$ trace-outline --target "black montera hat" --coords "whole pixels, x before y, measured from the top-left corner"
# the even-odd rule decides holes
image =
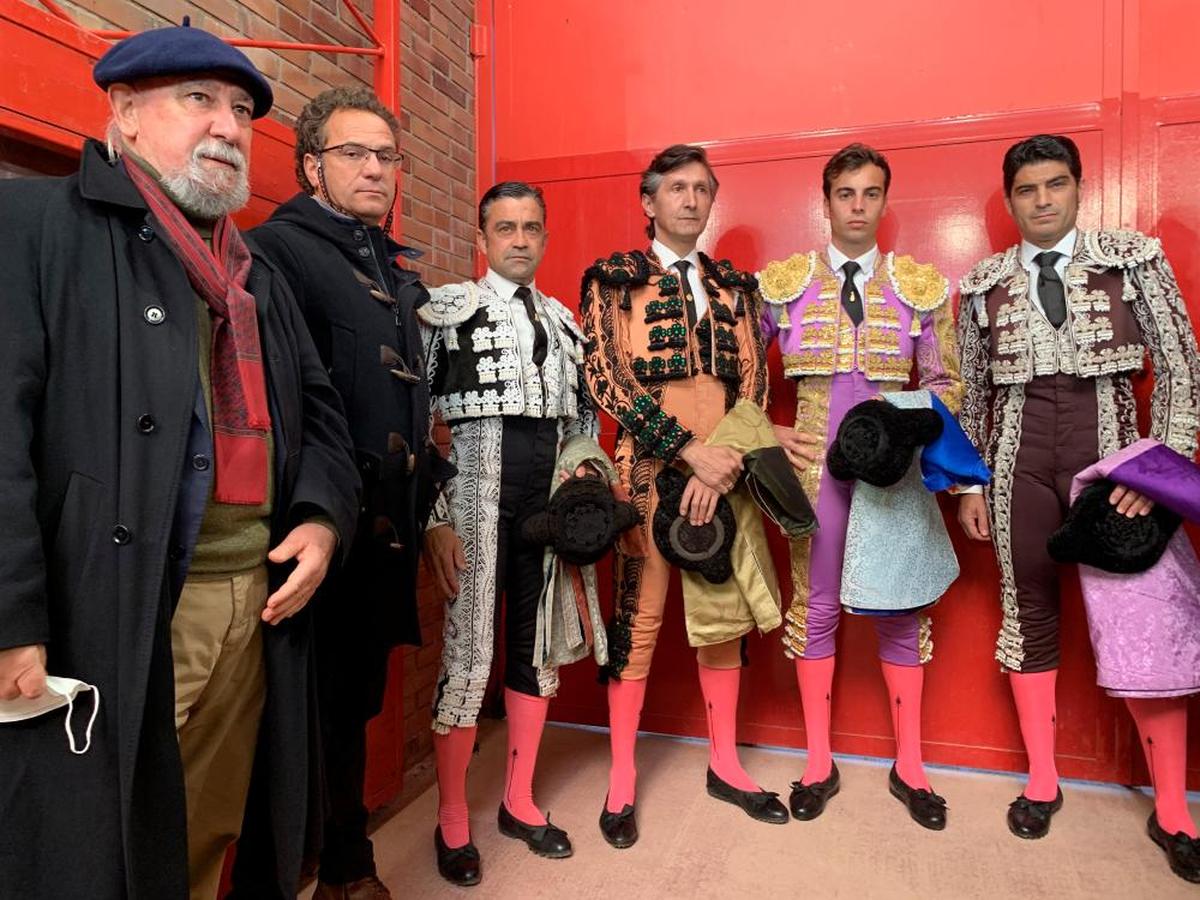
[[[1181,521],[1181,517],[1157,503],[1147,515],[1127,516],[1119,512],[1108,500],[1116,485],[1107,479],[1092,483],[1083,489],[1072,504],[1062,525],[1047,541],[1047,550],[1053,559],[1061,563],[1082,563],[1111,573],[1130,574],[1144,571],[1158,562]]]
[[[631,502],[615,500],[608,482],[593,475],[573,475],[560,485],[551,498],[545,511],[531,516],[522,523],[521,534],[526,542],[539,545],[552,545],[556,555],[566,562],[581,566],[595,563],[612,547],[620,533],[641,522],[641,516]]]
[[[840,480],[860,480],[877,487],[888,487],[898,482],[910,468],[916,449],[937,439],[942,433],[943,421],[934,409],[900,408],[884,400],[872,399],[860,403],[850,409],[839,426],[836,439],[827,453],[827,463],[830,474]]]
[[[665,559],[680,569],[697,572],[711,583],[718,584],[730,579],[733,570],[730,552],[736,532],[736,522],[732,507],[724,496],[719,498],[714,516],[708,524],[693,526],[688,519],[678,512],[688,477],[678,469],[667,465],[656,478],[658,501],[652,525],[654,540]]]

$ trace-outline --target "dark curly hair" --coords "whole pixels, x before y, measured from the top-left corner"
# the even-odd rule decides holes
[[[381,102],[373,91],[365,87],[341,87],[325,90],[308,102],[303,109],[295,125],[295,172],[300,188],[310,195],[315,194],[315,187],[309,183],[304,168],[304,158],[310,154],[316,155],[325,146],[325,127],[332,114],[343,109],[361,110],[374,114],[386,122],[399,148],[401,137],[401,127],[396,115]]]

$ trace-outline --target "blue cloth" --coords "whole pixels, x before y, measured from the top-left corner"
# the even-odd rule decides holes
[[[131,83],[151,77],[214,74],[230,77],[249,92],[254,102],[253,118],[260,118],[269,111],[273,103],[273,92],[269,82],[257,69],[247,56],[218,37],[199,28],[191,28],[185,16],[183,26],[154,29],[136,34],[113,45],[95,64],[93,74],[94,82],[104,90],[114,83]]]
[[[929,392],[929,404],[942,418],[944,427],[941,437],[922,449],[920,460],[923,483],[928,490],[935,493],[953,486],[987,485],[991,478],[991,473],[984,461],[953,415],[936,395]]]

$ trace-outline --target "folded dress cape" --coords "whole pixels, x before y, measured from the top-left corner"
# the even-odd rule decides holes
[[[688,642],[693,647],[708,646],[738,638],[756,629],[765,633],[782,624],[778,583],[760,512],[743,478],[722,499],[728,502],[734,521],[734,535],[729,551],[731,576],[718,584],[709,583],[698,572],[682,570],[681,577]],[[707,445],[729,447],[744,455],[752,451],[779,446],[771,423],[761,408],[749,400],[739,400],[717,424],[705,441]]]
[[[881,393],[885,402],[902,410],[929,410],[941,420],[940,430],[921,425],[925,434],[937,432],[931,442],[911,452],[904,475],[889,487],[879,487],[861,480],[855,482],[847,528],[840,597],[843,608],[852,613],[871,615],[899,615],[922,609],[937,602],[960,572],[958,562],[933,492],[952,486],[983,485],[991,479],[989,470],[953,416],[936,395],[926,390]],[[883,406],[878,399],[866,403]]]
[[[744,477],[747,489],[761,511],[778,526],[783,536],[794,540],[810,535],[818,528],[817,517],[792,464],[781,446],[767,446],[750,450],[743,455]]]
[[[1184,529],[1175,528],[1157,562],[1143,571],[1127,574],[1111,573],[1087,564],[1079,565],[1080,581],[1096,663],[1098,685],[1115,697],[1174,697],[1200,692],[1200,563]],[[1200,523],[1200,470],[1195,463],[1159,442],[1144,438],[1076,474],[1072,484],[1073,501],[1091,485],[1105,480],[1131,488],[1183,519]]]

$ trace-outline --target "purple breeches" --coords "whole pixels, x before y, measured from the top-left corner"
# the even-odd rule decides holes
[[[837,626],[842,612],[840,600],[841,576],[853,484],[834,479],[822,468],[816,511],[820,527],[811,540],[792,543],[792,553],[810,553],[807,611],[803,624],[806,634],[802,658],[819,659],[834,655]],[[914,666],[919,664],[920,616],[916,612],[902,615],[873,617],[882,660],[893,664]],[[838,427],[846,413],[853,405],[879,394],[879,383],[869,381],[861,372],[833,375],[829,394],[827,446],[835,440]],[[798,593],[804,586],[796,585]]]

